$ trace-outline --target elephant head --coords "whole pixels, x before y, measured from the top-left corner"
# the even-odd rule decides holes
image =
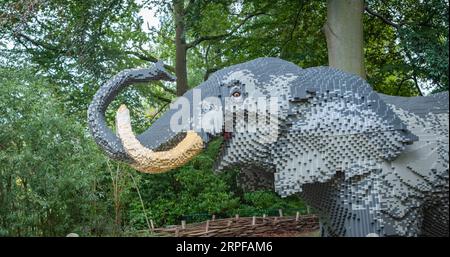
[[[118,109],[116,120],[116,135],[107,126],[105,120],[105,112],[109,104],[124,87],[134,83],[141,83],[156,80],[174,81],[174,77],[164,69],[162,63],[157,63],[153,68],[145,69],[125,70],[113,77],[99,89],[89,107],[88,114],[88,120],[91,133],[96,141],[111,158],[127,162],[138,170],[144,172],[153,173],[164,172],[184,164],[199,152],[214,137],[223,135],[227,144],[232,145],[235,138],[239,141],[239,137],[247,135],[238,129],[235,134],[232,130],[244,125],[242,120],[236,123],[236,113],[248,117],[248,107],[245,111],[243,106],[251,106],[250,98],[258,98],[261,103],[265,99],[286,93],[287,87],[281,87],[273,92],[276,80],[289,79],[301,69],[295,65],[275,58],[261,58],[253,61],[228,67],[212,74],[207,81],[188,91],[171,104],[171,108],[142,134],[135,136],[131,130],[129,110],[123,105]],[[218,168],[223,168],[230,165],[235,165],[240,162],[234,154],[227,154],[228,147],[223,147],[223,153]],[[228,130],[224,130],[227,124],[231,124]],[[254,139],[261,139],[261,135],[256,135]],[[266,145],[262,140],[258,147]],[[251,111],[256,115],[257,110]],[[275,117],[272,123],[276,124]],[[268,147],[264,152],[268,153]],[[265,128],[254,128],[260,130]],[[275,70],[272,65],[276,66]]]
[[[303,69],[292,63],[275,58],[259,58],[254,60],[225,68],[214,73],[207,80],[184,94],[171,104],[171,108],[157,120],[142,134],[135,136],[131,129],[129,111],[122,105],[117,112],[116,122],[117,136],[106,126],[104,113],[108,105],[123,87],[135,83],[157,80],[173,81],[174,77],[165,71],[160,62],[150,69],[127,70],[118,74],[100,88],[89,108],[88,115],[90,129],[96,141],[110,157],[127,162],[140,171],[150,173],[164,172],[184,164],[197,154],[213,137],[224,136],[224,144],[216,165],[218,170],[232,166],[256,166],[265,170],[275,172],[275,188],[282,196],[301,191],[301,185],[325,180],[335,174],[336,170],[358,175],[358,171],[371,168],[380,159],[392,159],[400,153],[405,145],[417,139],[370,87],[365,81],[357,76],[326,67]],[[357,147],[340,150],[330,138],[340,138],[352,138]],[[357,145],[364,146],[370,145],[370,149],[359,149]]]

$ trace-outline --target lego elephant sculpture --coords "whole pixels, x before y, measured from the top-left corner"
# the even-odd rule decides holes
[[[225,68],[214,73],[207,80],[177,99],[168,111],[158,119],[142,134],[135,136],[132,131],[128,109],[122,105],[116,113],[116,134],[105,123],[105,110],[121,89],[131,84],[159,80],[173,81],[174,77],[164,70],[161,62],[148,69],[125,70],[111,79],[98,90],[88,110],[88,121],[93,138],[111,158],[126,162],[139,171],[150,173],[164,172],[182,165],[191,159],[215,137],[224,136],[222,150],[217,160],[216,169],[221,170],[230,167],[254,167],[257,171],[253,177],[257,180],[259,175],[273,178],[273,188],[281,197],[299,193],[320,215],[322,236],[448,236],[449,199],[448,118],[448,92],[424,97],[397,97],[378,94],[360,77],[329,67],[301,68],[292,63],[275,58],[259,58],[254,60]]]

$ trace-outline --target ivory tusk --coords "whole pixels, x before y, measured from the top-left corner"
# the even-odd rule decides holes
[[[131,165],[137,170],[146,173],[162,173],[181,166],[186,163],[198,154],[203,148],[203,142],[200,136],[195,131],[188,131],[185,138],[174,147],[172,149],[165,151],[154,151],[142,145],[135,136],[132,131],[131,122],[129,111],[125,105],[121,105],[116,114],[116,122],[117,134],[121,141],[126,152],[135,161]]]

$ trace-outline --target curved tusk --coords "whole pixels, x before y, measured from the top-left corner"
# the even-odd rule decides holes
[[[170,150],[156,152],[142,145],[135,136],[132,131],[130,116],[129,111],[125,105],[121,105],[116,114],[116,123],[117,133],[127,153],[134,161],[131,165],[137,170],[146,173],[162,173],[181,166],[186,163],[198,154],[203,148],[203,142],[200,136],[195,131],[188,131],[185,138]]]

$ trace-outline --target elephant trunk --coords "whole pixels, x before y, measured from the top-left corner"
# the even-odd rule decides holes
[[[126,70],[121,72],[102,85],[95,95],[88,109],[88,122],[91,133],[96,142],[111,158],[129,163],[133,167],[142,172],[151,173],[161,173],[177,167],[185,163],[193,157],[202,149],[203,145],[202,139],[194,132],[188,131],[183,139],[176,146],[169,150],[157,152],[152,150],[165,145],[169,142],[178,139],[180,134],[170,130],[168,121],[173,113],[171,109],[159,119],[148,129],[136,138],[132,131],[128,109],[123,105],[119,108],[116,118],[116,128],[117,136],[107,125],[105,119],[105,112],[108,106],[121,90],[127,86],[134,83],[141,83],[158,80],[174,81],[176,78],[164,70],[162,62],[157,62],[154,67],[147,69],[140,69]]]

